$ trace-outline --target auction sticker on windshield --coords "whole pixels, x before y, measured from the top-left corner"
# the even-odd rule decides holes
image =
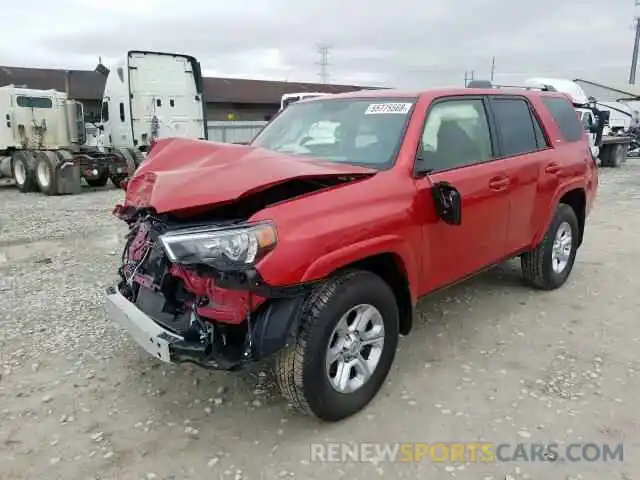
[[[365,112],[366,115],[375,114],[407,114],[412,107],[412,103],[379,103],[369,105]]]

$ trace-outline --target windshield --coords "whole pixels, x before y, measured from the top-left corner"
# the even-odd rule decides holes
[[[393,164],[403,135],[405,125],[410,115],[415,99],[325,99],[292,104],[267,126],[262,131],[250,145],[301,157],[310,157],[327,161],[360,165],[378,169],[390,168]]]

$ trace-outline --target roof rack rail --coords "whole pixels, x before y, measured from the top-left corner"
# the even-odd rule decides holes
[[[526,86],[502,85],[494,84],[487,80],[473,80],[467,84],[467,88],[478,88],[482,89],[491,88],[505,88],[522,89],[529,90],[546,91],[553,92],[557,91],[554,87],[550,85],[536,86]]]

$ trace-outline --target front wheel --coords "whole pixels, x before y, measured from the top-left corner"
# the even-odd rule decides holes
[[[521,266],[524,277],[532,286],[542,290],[553,290],[562,286],[566,281],[572,270],[576,257],[580,232],[578,219],[575,212],[571,206],[566,204],[560,204],[557,209],[543,240],[537,248],[521,256]]]
[[[387,377],[395,356],[399,333],[399,315],[396,299],[390,287],[378,276],[370,272],[351,270],[339,274],[323,283],[312,293],[303,310],[298,335],[293,344],[285,348],[278,356],[276,363],[277,380],[283,395],[297,410],[317,417],[325,421],[338,421],[359,412],[374,398]]]

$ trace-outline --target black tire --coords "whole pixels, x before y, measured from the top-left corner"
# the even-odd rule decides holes
[[[35,176],[36,166],[36,160],[30,152],[26,151],[18,151],[13,153],[12,162],[12,170],[14,181],[19,191],[23,193],[38,192],[38,187]],[[20,172],[24,172],[24,176],[20,174],[16,176],[16,169]]]
[[[319,285],[312,293],[303,308],[299,331],[294,343],[279,352],[276,361],[276,373],[278,384],[283,395],[294,408],[300,412],[315,416],[324,421],[339,421],[360,411],[375,397],[388,375],[396,353],[399,333],[399,315],[396,299],[390,287],[378,276],[368,271],[350,270],[339,274]],[[362,304],[367,304],[375,307],[381,315],[385,331],[382,349],[379,360],[370,378],[358,389],[350,393],[341,393],[334,389],[329,380],[325,363],[327,349],[335,327],[342,316],[352,308]]]
[[[133,159],[136,169],[141,165],[145,158],[142,152],[136,148],[128,148],[127,150],[129,154]]]
[[[109,174],[106,170],[102,172],[100,176],[96,178],[90,179],[85,178],[86,181],[89,186],[94,187],[104,187],[107,183],[109,179]]]
[[[600,154],[601,160],[601,166],[606,167],[613,168],[617,168],[625,161],[626,151],[624,144],[615,144],[605,147],[605,152]]]
[[[138,158],[132,152],[135,150],[127,148],[121,149],[114,149],[113,153],[121,158],[125,161],[127,168],[127,175],[125,178],[129,178],[133,176],[138,167]]]
[[[117,188],[122,189],[122,187],[121,183],[126,179],[127,179],[127,175],[119,174],[114,174],[109,177],[112,184]]]
[[[51,196],[58,194],[57,176],[58,168],[62,160],[53,152],[45,151],[38,151],[36,158],[36,182],[40,191],[46,195]],[[46,181],[40,173],[46,174]]]
[[[522,255],[521,260],[521,266],[524,278],[534,287],[541,290],[553,290],[562,286],[566,281],[572,271],[576,256],[580,232],[578,219],[575,212],[571,206],[560,203],[549,227],[540,245],[535,249]],[[552,253],[555,239],[561,225],[568,223],[572,237],[570,254],[565,267],[559,272],[555,271],[553,267]]]

